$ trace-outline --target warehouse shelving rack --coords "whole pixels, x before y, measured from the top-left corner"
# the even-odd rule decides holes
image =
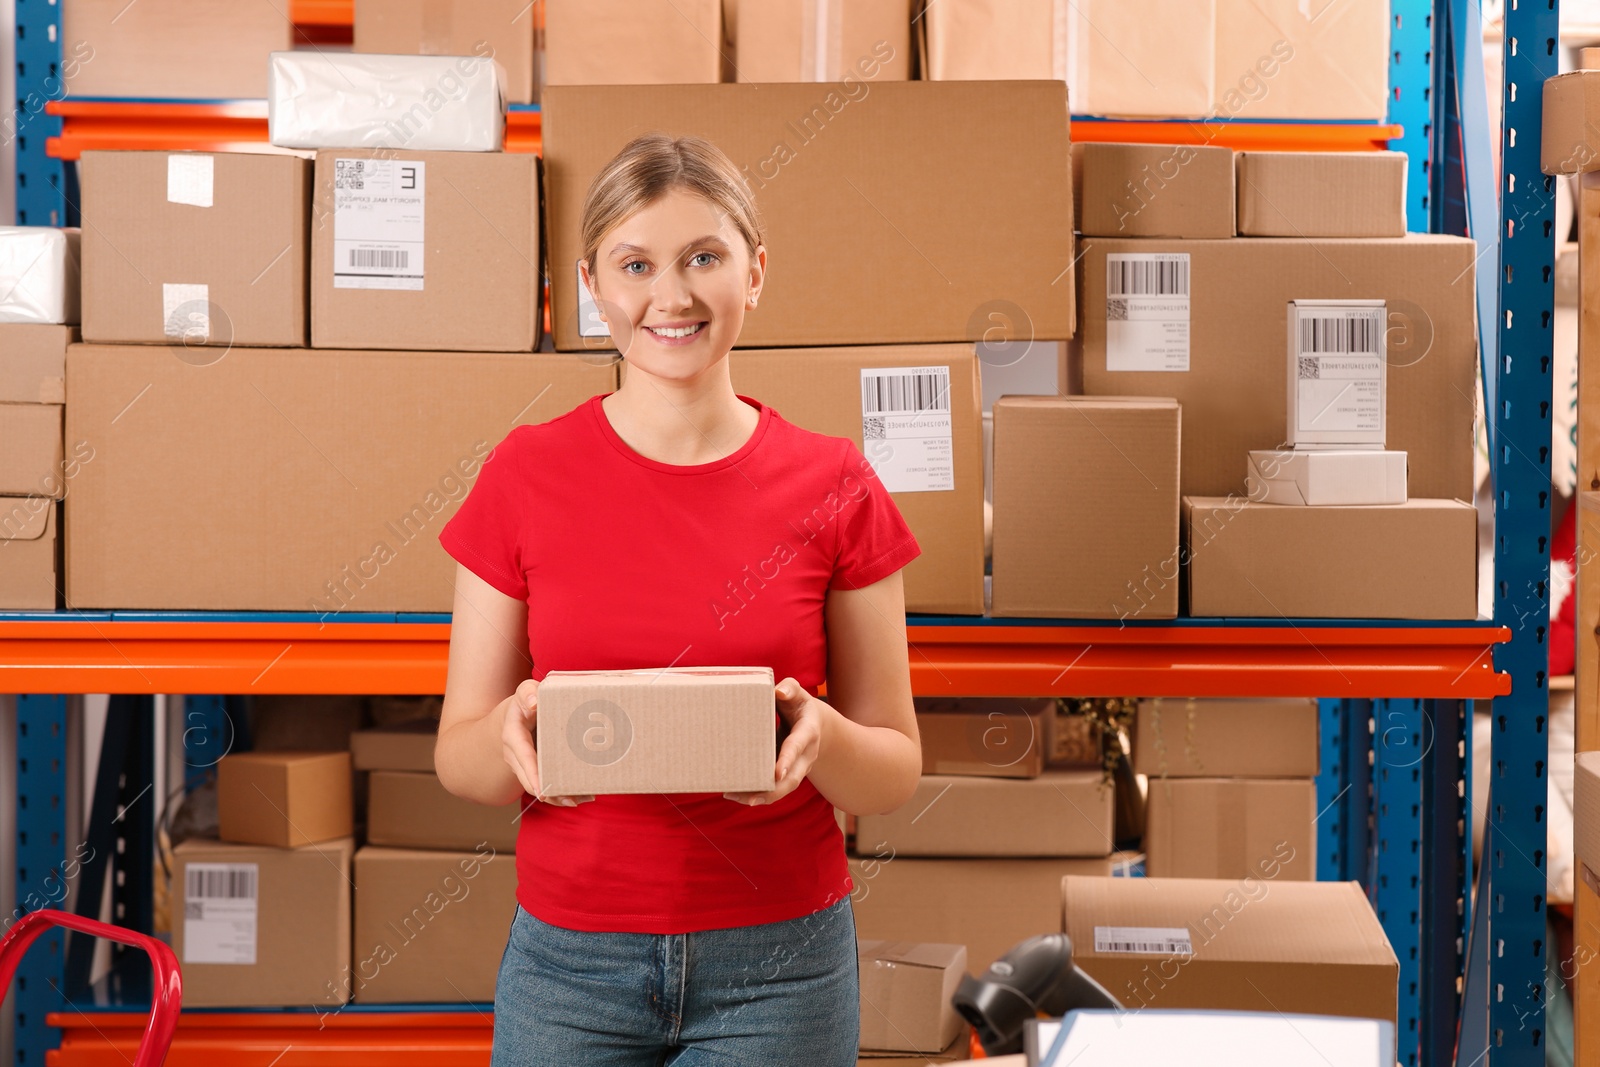
[[[1481,245],[1478,274],[1496,524],[1494,622],[1421,624],[1273,619],[1199,620],[1128,625],[912,616],[912,676],[917,693],[987,695],[1320,696],[1324,771],[1319,780],[1318,855],[1321,876],[1362,880],[1400,958],[1400,1051],[1403,1064],[1542,1064],[1545,708],[1553,193],[1538,171],[1540,84],[1555,71],[1556,0],[1512,0],[1507,7],[1503,191],[1489,169],[1487,117],[1466,86],[1482,76],[1475,0],[1392,0],[1391,91],[1388,123],[1074,123],[1076,139],[1196,140],[1239,147],[1400,148],[1410,155],[1408,215],[1414,228],[1476,235]],[[18,901],[59,866],[74,835],[65,823],[67,693],[124,693],[112,711],[136,716],[151,693],[414,693],[443,691],[448,616],[134,612],[16,613],[0,617],[0,692],[16,693]],[[54,0],[17,0],[18,222],[61,225],[74,215],[72,161],[84,148],[264,148],[266,120],[261,102],[75,101],[62,93],[60,5]],[[186,1012],[170,1063],[482,1063],[488,1051],[486,1006],[350,1007],[329,1021],[308,1012]],[[56,1063],[121,1063],[118,1041],[143,1025],[137,984],[120,994],[115,980],[69,1002],[59,988],[66,953],[59,937],[25,959],[12,1014],[17,1063]],[[1472,907],[1470,701],[1493,701],[1492,787],[1484,879]],[[214,762],[230,728],[228,697],[196,695],[185,698],[185,750],[196,767]],[[348,24],[349,0],[298,0],[296,21],[325,29]],[[511,111],[507,148],[537,151],[538,110]]]

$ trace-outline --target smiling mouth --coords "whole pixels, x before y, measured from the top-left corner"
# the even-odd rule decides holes
[[[648,331],[661,339],[670,340],[681,340],[698,335],[706,326],[706,322],[701,322],[689,327],[678,328],[667,330],[659,329],[655,327],[644,327]]]

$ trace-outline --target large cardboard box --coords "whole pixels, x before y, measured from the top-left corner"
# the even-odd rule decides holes
[[[758,309],[747,314],[738,344],[747,347],[1066,339],[1074,328],[1067,100],[1064,83],[853,82],[839,85],[796,84],[663,86],[644,94],[625,86],[553,87],[545,94],[542,131],[555,346],[563,351],[617,347],[595,315],[582,315],[578,300],[579,228],[583,199],[594,176],[631,138],[652,131],[705,136],[744,173],[759,209],[773,268]]]
[[[60,533],[59,504],[48,496],[0,497],[0,610],[55,610],[60,584]]]
[[[1155,778],[1176,777],[1278,778],[1311,777],[1319,773],[1319,704],[1315,698],[1228,699],[1218,698],[1152,699],[1139,701],[1132,736],[1133,771]]]
[[[849,438],[861,449],[913,532],[923,553],[903,570],[908,611],[976,615],[983,613],[984,538],[979,363],[974,346],[880,346],[830,349],[734,351],[728,359],[734,390],[770,405],[790,423],[817,433]],[[921,407],[911,399],[920,394],[896,386],[924,383]]]
[[[1109,855],[1113,850],[1113,792],[1100,770],[1049,770],[1033,779],[1010,779],[948,775],[923,775],[911,800],[891,813],[857,816],[857,849],[874,854],[886,848],[901,856],[982,857],[1087,857]]]
[[[1258,873],[1263,862],[1274,858],[1281,866],[1277,879],[1308,880],[1316,879],[1316,784],[1313,778],[1260,779],[1204,778],[1160,778],[1149,781],[1144,844],[1148,877],[1241,878]]]
[[[1589,69],[1572,71],[1546,80],[1543,85],[1542,114],[1541,168],[1545,174],[1575,174],[1600,169],[1600,70]]]
[[[723,37],[721,0],[544,0],[545,35],[544,74],[548,86],[716,83],[723,71],[719,47]]]
[[[68,346],[77,340],[77,328],[68,325],[0,323],[0,403],[65,404],[65,360]]]
[[[77,0],[61,6],[63,54],[73,61],[65,68],[72,97],[260,99],[266,96],[268,54],[294,47],[294,26],[280,0],[140,0],[132,5],[124,0]]]
[[[353,839],[348,837],[287,849],[189,838],[174,849],[172,943],[183,974],[183,1007],[254,1007],[313,1008],[320,1014],[338,1010],[347,1002],[351,961],[351,880]]]
[[[923,758],[923,774],[947,774],[1010,778],[1033,778],[1043,772],[1052,738],[1053,700],[1049,698],[958,698],[918,697],[914,702]]]
[[[1105,879],[1068,876],[1062,880],[1062,930],[1072,938],[1074,962],[1132,1010],[1144,1008],[1194,1008],[1349,1016],[1396,1021],[1399,965],[1360,883],[1283,881],[1270,866],[1246,879],[1133,878]],[[1138,929],[1139,950],[1127,950],[1127,928]],[[1151,941],[1167,941],[1172,951],[1149,952]]]
[[[439,723],[430,718],[383,727],[353,731],[349,738],[353,766],[355,770],[425,772],[431,774],[435,772],[434,755]]]
[[[59,499],[65,495],[65,484],[60,475],[64,471],[63,427],[64,404],[0,403],[0,495],[48,495]]]
[[[852,80],[904,81],[910,79],[912,67],[911,18],[912,0],[856,0],[849,2],[817,4],[814,0],[763,0],[747,5],[736,25],[736,82],[834,82]]]
[[[1176,401],[1154,398],[1017,396],[1000,398],[994,405],[994,463],[991,615],[1109,619],[1169,619],[1178,616],[1178,496],[1181,411]]]
[[[964,1025],[950,1000],[967,969],[967,949],[961,944],[916,943],[867,939],[858,941],[860,1005],[860,1048],[868,1050],[907,1051],[937,1054],[950,1045]]]
[[[965,944],[968,950],[967,969],[972,974],[982,973],[991,963],[1027,937],[1057,931],[1061,921],[1060,889],[1062,878],[1070,874],[1110,878],[1113,864],[1109,857],[1070,859],[935,859],[906,857],[883,850],[883,854],[851,857],[852,901],[859,938]]]
[[[504,853],[515,849],[521,812],[519,802],[501,806],[480,805],[448,793],[434,773],[395,771],[373,771],[368,778],[367,837],[368,844],[400,847],[470,851],[485,843]]]
[[[1410,493],[1416,497],[1473,498],[1473,415],[1478,354],[1474,278],[1475,243],[1465,238],[1418,234],[1390,240],[1268,238],[1218,241],[1084,238],[1079,265],[1083,391],[1088,394],[1174,397],[1183,407],[1182,492],[1215,497],[1244,491],[1247,452],[1280,447],[1286,437],[1287,307],[1295,299],[1384,299],[1387,303],[1387,448],[1408,452]],[[1128,257],[1110,274],[1117,291],[1108,294],[1107,262],[1110,256]],[[1107,310],[1139,319],[1114,319],[1108,334]]]
[[[437,545],[436,534],[465,496],[490,450],[517,424],[547,421],[616,386],[614,369],[554,354],[491,354],[233,349],[223,360],[201,367],[174,358],[166,348],[75,345],[68,353],[71,439],[95,450],[73,479],[66,516],[68,601],[78,607],[167,609],[310,610],[325,618],[347,610],[450,612],[457,564]],[[206,491],[174,493],[173,477]]]
[[[607,794],[758,792],[773,788],[777,745],[774,679],[771,667],[670,667],[642,670],[550,671],[540,683],[536,738],[541,797]]]
[[[923,77],[929,80],[1067,79],[1069,70],[1068,29],[1060,0],[918,0],[915,27]]]
[[[1214,55],[1209,43],[1217,27],[1218,9],[1229,0],[1143,0],[1135,5],[1120,0],[1074,0],[1068,5],[1069,77],[1074,114],[1128,117],[1198,117],[1208,114],[1214,93]]]
[[[489,55],[500,65],[500,87],[507,103],[531,103],[536,99],[534,70],[535,4],[518,0],[355,0],[353,15],[353,52],[361,53],[450,56]]]
[[[356,1003],[486,1003],[494,1000],[495,981],[516,909],[514,855],[487,847],[463,853],[367,847],[357,850],[354,862],[354,936],[351,990]]]
[[[1409,159],[1403,152],[1251,152],[1237,154],[1237,231],[1242,236],[1397,238],[1406,234],[1406,179]]]
[[[1593,872],[1600,875],[1600,751],[1577,752],[1575,759],[1573,812],[1574,822],[1574,855]]]
[[[1235,223],[1234,154],[1230,148],[1210,146],[1106,143],[1091,142],[1072,145],[1075,217],[1080,234],[1113,237],[1225,238],[1233,236]]]
[[[318,348],[398,348],[463,351],[530,351],[540,346],[542,323],[538,157],[524,154],[327,149],[317,152],[312,229],[311,343]]]
[[[82,242],[83,338],[94,343],[171,343],[183,359],[208,360],[221,356],[182,352],[194,345],[298,346],[307,336],[307,236],[310,166],[305,159],[279,154],[86,151],[79,161],[84,224]]]
[[[970,1028],[963,1023],[956,1036],[946,1048],[937,1054],[921,1053],[887,1052],[875,1050],[859,1050],[857,1067],[925,1067],[929,1064],[955,1064],[972,1062],[964,1058],[969,1052],[971,1036]],[[1023,1056],[1003,1057],[984,1062],[987,1067],[1026,1067]]]
[[[353,822],[352,774],[348,752],[279,751],[229,753],[218,764],[217,806],[220,838],[227,842],[293,848],[351,835]]]
[[[1216,0],[1213,114],[1223,118],[1262,119],[1267,118],[1385,120],[1389,101],[1389,0],[1319,0],[1315,5],[1298,0]]]
[[[1460,500],[1413,499],[1402,505],[1300,507],[1254,503],[1241,498],[1185,497],[1183,503],[1185,582],[1190,616],[1331,618],[1477,619],[1477,513],[1473,506]]]

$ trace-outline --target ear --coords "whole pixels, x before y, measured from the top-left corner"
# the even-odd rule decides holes
[[[589,264],[586,259],[581,258],[577,261],[581,282],[594,299],[597,307],[599,316],[602,321],[607,321],[603,303],[598,295],[596,282],[590,272]]]
[[[746,300],[746,311],[754,309],[764,284],[766,272],[766,251],[764,245],[758,245],[751,260],[749,276],[749,290]]]

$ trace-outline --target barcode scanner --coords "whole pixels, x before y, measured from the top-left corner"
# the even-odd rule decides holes
[[[986,1055],[995,1056],[1022,1052],[1024,1025],[1029,1018],[1060,1017],[1070,1010],[1092,1008],[1121,1010],[1123,1006],[1111,993],[1073,963],[1071,939],[1063,932],[1031,936],[1000,957],[980,977],[963,976],[952,999],[953,1006],[971,1024]]]

